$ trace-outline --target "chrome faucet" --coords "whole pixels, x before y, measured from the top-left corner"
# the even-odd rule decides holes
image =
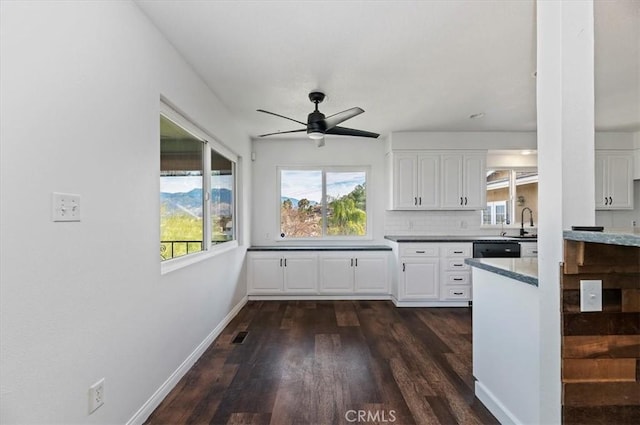
[[[521,222],[520,237],[524,236],[530,232],[525,231],[524,228],[524,214],[525,210],[528,210],[530,214],[530,226],[533,227],[534,225],[533,218],[533,214],[532,210],[528,207],[526,207],[522,209],[521,216]]]

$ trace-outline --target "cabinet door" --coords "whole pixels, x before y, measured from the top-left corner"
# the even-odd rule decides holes
[[[537,243],[533,242],[527,242],[525,243],[521,243],[521,256],[522,258],[529,257],[537,257],[538,255]]]
[[[280,255],[257,253],[251,253],[248,257],[248,290],[249,294],[276,294],[283,292],[283,275],[282,258]]]
[[[464,203],[463,208],[468,209],[484,209],[486,206],[486,160],[484,155],[464,155],[463,182],[463,193]]]
[[[393,205],[394,209],[417,209],[417,162],[415,154],[394,154],[393,165]]]
[[[453,154],[445,154],[441,156],[441,178],[440,182],[441,194],[441,204],[442,208],[455,209],[460,209],[464,207],[464,195],[462,194],[463,158],[461,155]]]
[[[317,255],[302,254],[300,255],[288,254],[285,258],[283,263],[284,277],[284,288],[286,293],[317,293]]]
[[[608,194],[610,201],[609,209],[633,209],[633,166],[631,153],[627,154],[621,154],[609,155],[607,163],[608,189]]]
[[[440,205],[440,187],[439,183],[440,165],[440,155],[418,155],[417,160],[418,167],[417,180],[418,178],[417,187],[418,209],[437,209]]]
[[[320,282],[320,293],[349,293],[353,292],[354,280],[354,274],[353,267],[354,259],[352,255],[338,254],[319,254],[319,265],[320,271],[319,276]]]
[[[608,199],[604,199],[608,196],[608,188],[607,190],[608,179],[606,174],[607,170],[607,159],[606,155],[596,152],[595,157],[595,203],[596,209],[608,209]]]
[[[369,293],[384,294],[388,293],[388,254],[365,254],[361,253],[355,258],[354,267],[354,282],[355,292],[364,293]]]
[[[401,261],[401,291],[400,298],[410,300],[437,300],[439,297],[439,259],[431,258],[422,258],[418,259],[410,258],[403,258]]]

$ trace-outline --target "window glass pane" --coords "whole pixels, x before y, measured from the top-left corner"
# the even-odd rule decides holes
[[[281,198],[280,225],[281,234],[285,237],[290,238],[302,237],[306,238],[322,236],[322,170],[281,170],[280,180],[281,184],[280,193]]]
[[[366,235],[366,225],[367,221],[366,210],[366,172],[326,172],[326,179],[327,213],[327,234],[333,236],[362,236]]]
[[[212,230],[211,241],[215,244],[235,239],[234,234],[233,218],[234,210],[234,190],[235,186],[234,171],[234,163],[211,149],[211,232]]]
[[[160,232],[161,244],[160,249],[161,259],[165,260],[200,251],[203,249],[203,175],[202,168],[203,142],[180,127],[165,117],[161,116],[160,207]]]

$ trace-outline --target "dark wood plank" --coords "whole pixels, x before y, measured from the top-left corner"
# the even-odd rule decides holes
[[[565,406],[562,411],[563,425],[570,425],[637,425],[640,414],[640,406],[605,406],[585,407]]]
[[[621,310],[624,312],[640,312],[640,289],[621,289]]]
[[[602,312],[622,312],[622,290],[618,288],[619,289],[603,289],[602,294]],[[580,290],[564,290],[562,293],[562,304],[563,312],[568,313],[580,313]]]
[[[616,273],[612,274],[598,273],[593,274],[581,273],[582,274],[570,275],[562,275],[562,288],[565,290],[580,290],[580,280],[602,280],[603,284],[603,289],[619,289],[621,288],[636,289],[640,288],[640,275],[636,273]]]
[[[600,336],[591,335],[587,336],[567,336],[563,337],[562,350],[562,355],[564,359],[573,358],[627,358],[640,357],[640,335],[620,335]]]
[[[636,358],[623,358],[621,359],[564,359],[562,366],[562,378],[563,382],[634,382],[636,379]]]
[[[599,313],[591,312],[593,313],[581,314],[567,313],[563,314],[563,336],[590,335],[636,335],[640,334],[640,313],[609,313],[605,312]]]
[[[248,303],[207,350],[149,418],[146,424],[350,424],[345,415],[362,415],[370,423],[427,424],[498,424],[495,419],[474,395],[471,362],[471,309],[397,309],[389,301],[260,301]],[[248,331],[244,344],[235,345],[230,342],[238,331]]]
[[[563,384],[563,406],[635,406],[640,405],[640,382],[606,382],[602,383],[567,383]]]

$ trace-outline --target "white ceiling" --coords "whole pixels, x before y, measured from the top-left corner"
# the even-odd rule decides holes
[[[328,95],[319,110],[328,115],[356,106],[362,107],[366,112],[345,122],[343,126],[386,134],[392,131],[532,131],[536,129],[535,91],[536,47],[535,1],[531,0],[489,1],[166,1],[138,0],[138,4],[248,131],[250,135],[301,128],[299,124],[255,111],[260,108],[306,122],[306,115],[314,109],[307,96],[310,91],[319,90]],[[595,6],[596,34],[596,130],[640,131],[640,0],[598,1]],[[485,113],[483,118],[469,119],[475,113]]]

